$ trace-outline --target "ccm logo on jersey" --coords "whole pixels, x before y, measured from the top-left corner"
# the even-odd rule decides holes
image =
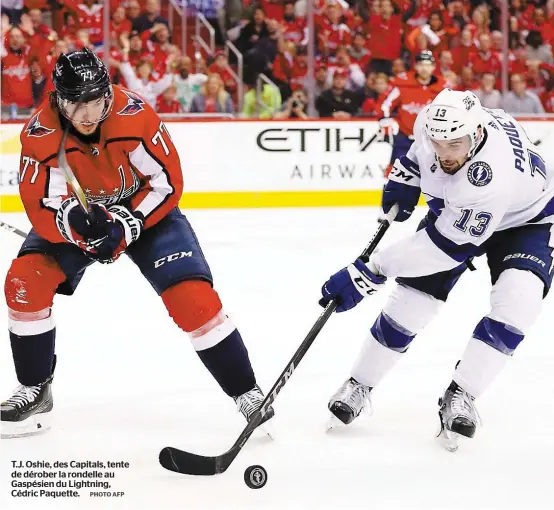
[[[480,161],[472,164],[470,166],[467,173],[468,178],[471,184],[475,186],[480,187],[487,185],[492,179],[492,170],[490,166],[484,162]]]
[[[521,253],[516,253],[508,255],[502,260],[505,261],[512,259],[526,259],[539,264],[540,266],[545,267],[546,265],[544,261],[535,256]]]
[[[188,251],[190,252],[181,252],[175,253],[157,260],[154,263],[154,268],[158,268],[167,263],[184,258],[185,257],[192,257],[192,251]]]

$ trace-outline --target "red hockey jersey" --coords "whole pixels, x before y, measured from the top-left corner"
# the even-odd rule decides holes
[[[377,112],[379,117],[390,117],[393,111],[397,109],[397,119],[399,126],[401,132],[408,136],[413,135],[413,129],[416,118],[419,112],[428,104],[432,101],[445,86],[444,79],[433,76],[429,85],[421,85],[417,79],[414,72],[408,72],[397,76],[391,81],[392,89],[387,93],[382,95],[377,107]]]
[[[122,203],[145,216],[145,228],[149,228],[160,220],[177,205],[182,193],[183,180],[179,157],[165,126],[153,109],[139,95],[114,85],[114,105],[111,113],[101,126],[98,143],[86,144],[69,133],[65,144],[67,161],[90,202],[102,203],[107,206]],[[56,225],[55,218],[62,201],[71,194],[61,170],[58,166],[57,154],[63,133],[58,112],[48,101],[43,102],[21,132],[20,193],[27,214],[36,232],[42,237],[52,242],[65,242]]]

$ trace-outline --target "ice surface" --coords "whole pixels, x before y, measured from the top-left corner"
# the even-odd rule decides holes
[[[348,313],[332,317],[277,400],[274,427],[277,438],[273,443],[254,436],[225,474],[209,478],[194,478],[164,471],[157,463],[158,450],[167,444],[203,454],[217,454],[227,449],[245,426],[232,401],[222,393],[195,354],[187,338],[170,320],[162,303],[130,261],[125,256],[114,265],[90,267],[74,297],[57,296],[55,303],[58,365],[54,385],[55,413],[54,428],[46,434],[26,439],[1,441],[1,509],[52,508],[79,510],[83,508],[168,509],[372,509],[503,509],[554,509],[554,316],[551,296],[545,300],[543,313],[504,372],[477,405],[485,424],[473,440],[463,443],[455,455],[440,449],[434,438],[438,422],[436,405],[476,323],[488,310],[489,278],[484,259],[476,262],[479,271],[463,276],[439,317],[418,337],[410,351],[373,395],[374,416],[326,434],[327,400],[347,376],[364,336],[386,300],[388,289]],[[375,230],[376,210],[353,207],[349,209],[285,209],[246,211],[188,211],[214,275],[216,287],[228,312],[242,332],[261,386],[268,390],[321,312],[317,304],[321,285],[329,275],[355,258]],[[82,498],[53,500],[11,498],[11,460],[123,460],[132,466],[116,473],[112,489],[126,492],[122,499],[89,499],[89,489],[81,489]],[[7,332],[0,346],[0,396],[5,399],[16,384]],[[0,274],[2,281],[22,239],[0,228]],[[269,480],[264,489],[253,491],[242,482],[245,467],[259,463],[268,470]],[[389,230],[385,243],[415,228],[415,219]],[[25,230],[30,225],[24,216],[4,214],[1,219]],[[0,330],[7,331],[6,306],[0,299]]]

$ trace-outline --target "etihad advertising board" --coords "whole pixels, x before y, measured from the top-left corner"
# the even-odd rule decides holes
[[[279,197],[286,203],[287,194],[295,193],[301,203],[307,192],[319,192],[318,205],[325,205],[325,197],[334,194],[334,205],[349,205],[336,200],[336,192],[381,190],[384,181],[383,172],[390,160],[391,145],[373,139],[377,129],[377,122],[357,121],[257,122],[229,121],[207,122],[168,122],[167,126],[179,153],[185,180],[185,195],[201,194],[206,203],[217,206],[217,194],[242,194],[232,203],[239,207],[248,205],[248,194],[279,193]],[[23,125],[5,124],[0,127],[1,168],[0,173],[0,195],[17,196],[17,180],[20,154],[19,133]],[[551,122],[523,122],[529,137],[545,146],[553,145],[554,141]]]

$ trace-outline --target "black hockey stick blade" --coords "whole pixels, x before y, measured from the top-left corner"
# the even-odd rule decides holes
[[[271,405],[311,346],[320,332],[335,310],[337,304],[333,299],[328,304],[307,335],[263,401],[259,410],[255,412],[248,424],[230,449],[218,456],[202,456],[172,447],[164,447],[159,454],[159,461],[163,468],[182,474],[197,475],[213,475],[225,472],[239,453],[254,431],[262,421]],[[398,206],[395,205],[383,219],[372,239],[360,256],[365,259],[373,252],[398,213]]]
[[[18,235],[24,238],[26,238],[28,234],[4,222],[0,221],[0,227],[1,227]]]

